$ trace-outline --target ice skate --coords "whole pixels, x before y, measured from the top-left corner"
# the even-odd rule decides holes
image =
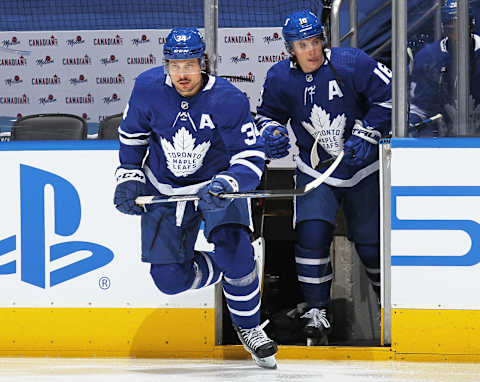
[[[304,334],[306,338],[306,342],[307,346],[315,346],[328,345],[328,338],[327,336],[331,330],[331,326],[328,320],[327,316],[326,309],[313,308],[301,316],[301,319],[303,319],[307,322],[303,330]]]
[[[247,351],[251,354],[253,359],[259,367],[274,369],[277,368],[275,356],[277,352],[277,344],[267,336],[263,329],[269,322],[268,320],[262,324],[250,329],[243,329],[234,325],[234,328],[240,340]]]

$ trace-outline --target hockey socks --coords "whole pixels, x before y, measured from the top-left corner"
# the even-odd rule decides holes
[[[216,283],[221,278],[222,274],[219,268],[215,263],[212,258],[211,253],[202,251],[195,251],[193,265],[195,273],[195,277],[191,285],[190,289],[197,289]]]
[[[295,247],[295,256],[298,279],[306,302],[311,307],[323,308],[327,307],[330,299],[330,292],[333,275],[329,252],[319,249],[307,249],[297,244]]]
[[[378,244],[355,244],[356,250],[363,264],[364,264],[367,276],[369,279],[373,289],[376,294],[377,298],[379,298],[380,292],[380,249]]]
[[[223,289],[229,311],[231,315],[232,321],[237,327],[249,329],[258,326],[260,319],[260,287],[255,266],[247,275],[235,279],[224,276],[223,285]]]

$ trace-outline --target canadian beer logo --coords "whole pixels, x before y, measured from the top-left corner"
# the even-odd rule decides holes
[[[27,64],[27,59],[22,56],[21,56],[17,58],[0,58],[0,66],[26,66]]]
[[[45,58],[41,58],[36,60],[36,65],[43,67],[45,65],[52,64],[54,63],[54,59],[50,56],[46,56]]]
[[[114,56],[113,54],[106,58],[102,58],[101,57],[100,62],[106,66],[109,64],[117,63],[118,61],[118,60],[115,55]]]
[[[23,83],[23,79],[22,81],[19,75],[16,75],[12,78],[8,78],[4,80],[5,84],[8,86],[10,86],[18,84]]]
[[[250,60],[249,59],[246,54],[247,53],[241,53],[241,55],[239,56],[235,56],[231,57],[231,62],[235,64],[237,64],[241,62],[245,62]]]
[[[80,44],[84,44],[85,42],[85,40],[79,35],[77,35],[76,38],[68,39],[67,38],[66,44],[69,46],[73,47]]]
[[[57,100],[54,95],[50,94],[46,97],[40,97],[38,100],[39,104],[43,105],[55,103]]]
[[[53,35],[48,38],[36,39],[30,39],[29,38],[28,43],[30,47],[43,47],[41,48],[48,47],[54,47],[58,46],[58,39]]]
[[[65,103],[68,104],[94,104],[94,97],[89,93],[88,95],[84,96],[73,96],[65,97]]]
[[[245,33],[247,34],[237,35],[226,35],[224,38],[224,42],[228,44],[253,44],[254,42],[254,35],[249,32]]]
[[[96,46],[119,46],[123,45],[123,38],[121,38],[118,34],[114,37],[108,38],[94,38],[93,41],[93,45]]]
[[[49,77],[35,77],[31,79],[31,84],[35,86],[38,85],[57,85],[61,84],[61,78],[55,74],[53,76]]]
[[[82,74],[81,74],[77,77],[79,78],[72,78],[69,80],[70,84],[76,86],[76,85],[88,82],[87,78]]]
[[[21,95],[23,96],[0,96],[0,104],[13,104],[17,105],[22,104],[30,104],[30,102],[29,97],[25,94]]]
[[[149,43],[150,41],[147,36],[148,35],[143,34],[140,38],[134,38],[131,40],[133,45],[136,46],[143,44]]]
[[[156,57],[152,54],[147,55],[149,56],[131,57],[127,57],[127,64],[130,65],[151,65],[156,64]]]
[[[263,39],[264,43],[268,45],[269,44],[273,42],[280,41],[282,40],[282,37],[276,32],[272,35],[264,36]]]
[[[276,55],[264,55],[258,56],[258,62],[261,63],[276,63],[286,59],[286,55],[285,52],[280,53],[282,54]]]
[[[103,101],[105,104],[109,104],[117,102],[118,102],[122,99],[115,93],[111,95],[113,96],[109,96],[103,97]]]
[[[90,57],[86,54],[82,57],[67,57],[62,59],[62,65],[92,65],[92,61]]]
[[[121,74],[116,75],[118,76],[113,76],[105,77],[107,76],[101,77],[96,77],[96,83],[99,85],[114,85],[125,84],[125,77]]]
[[[240,83],[247,82],[251,83],[255,82],[255,75],[251,72],[249,72],[249,73],[245,75],[241,75],[231,76],[228,75],[222,76],[231,82],[232,83]]]

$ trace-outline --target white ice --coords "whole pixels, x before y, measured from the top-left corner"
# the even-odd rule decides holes
[[[395,382],[399,381],[464,382],[480,382],[480,364],[456,363],[424,363],[391,361],[387,362],[375,361],[315,361],[279,360],[279,367],[275,370],[260,369],[251,361],[209,360],[149,359],[84,359],[52,358],[0,358],[0,382],[34,382],[80,381],[85,382],[154,382],[221,381],[236,382],[241,381],[308,382],[312,381],[347,382]]]

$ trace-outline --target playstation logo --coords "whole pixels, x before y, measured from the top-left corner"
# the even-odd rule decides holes
[[[74,186],[65,179],[55,174],[28,165],[20,164],[20,208],[21,228],[18,240],[16,234],[6,238],[0,238],[0,275],[20,273],[21,281],[42,288],[52,287],[100,268],[110,263],[114,257],[113,252],[105,246],[87,241],[66,241],[51,245],[46,244],[45,209],[45,189],[48,185],[54,192],[54,233],[59,236],[64,237],[72,236],[78,229],[81,221],[81,205],[79,195]],[[88,252],[88,256],[69,264],[58,268],[53,267],[56,261],[81,251]],[[13,260],[2,262],[2,256],[11,253],[19,249],[19,256]],[[17,249],[17,241],[21,247]]]

